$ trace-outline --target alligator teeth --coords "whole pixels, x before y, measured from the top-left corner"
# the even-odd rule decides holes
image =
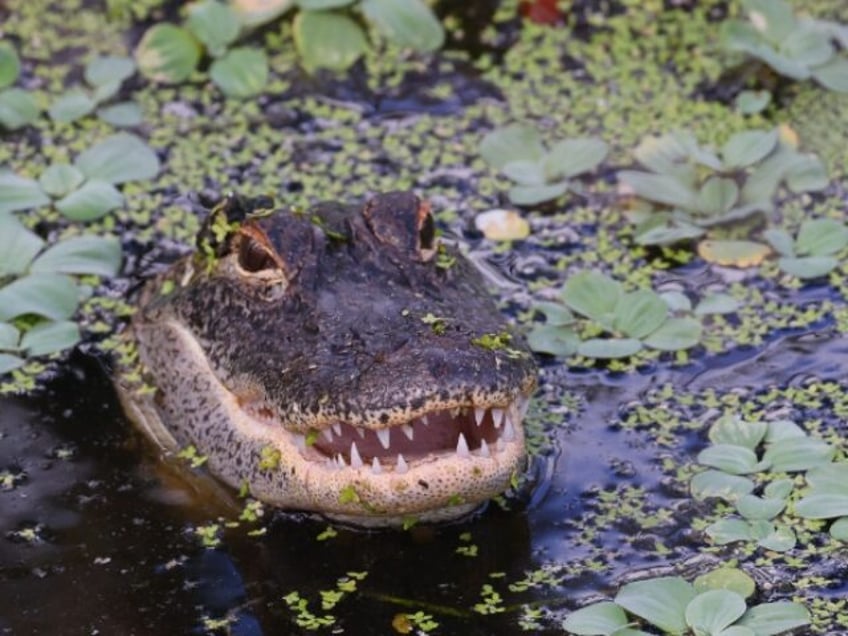
[[[518,411],[521,418],[523,420],[528,410],[530,402],[530,399],[526,397],[519,397],[518,402]]]
[[[455,408],[450,409],[450,413],[451,417],[455,419],[459,417],[462,411],[463,410],[459,407],[455,407]]]
[[[387,428],[376,430],[377,436],[381,445],[382,445],[384,449],[388,449],[390,444],[390,430]]]
[[[414,439],[414,431],[412,426],[408,424],[403,424],[401,429],[408,439],[411,441]]]
[[[398,454],[397,459],[395,470],[396,474],[405,474],[408,470],[408,466],[402,454]]]
[[[515,441],[515,430],[512,421],[507,417],[502,439],[506,442],[511,442]]]
[[[477,426],[480,426],[482,423],[486,413],[486,409],[482,408],[474,408],[474,416]]]
[[[322,430],[322,433],[327,440],[327,441],[332,442],[333,440],[333,433],[331,429],[327,428]]]
[[[514,402],[508,406],[506,417],[508,422],[510,422],[514,425],[517,425],[521,420],[521,416],[519,412],[519,406]]]
[[[366,432],[364,428],[360,427],[355,427],[355,429],[359,436],[363,439],[365,438]]]
[[[456,451],[457,455],[460,457],[466,458],[470,456],[469,448],[464,434],[460,433],[457,444]]]
[[[341,436],[342,432],[341,425],[338,421],[331,426],[331,427],[333,431],[337,436]]]
[[[373,474],[381,474],[382,472],[382,467],[377,457],[375,456],[372,460],[372,465],[371,469]]]
[[[480,456],[485,457],[490,457],[490,452],[488,446],[488,445],[485,440],[486,439],[482,439],[479,451],[480,451]]]
[[[352,442],[350,449],[350,463],[352,468],[360,468],[364,465],[355,442]]]
[[[496,429],[502,425],[505,412],[503,409],[496,408],[492,408],[491,410],[493,422]]]
[[[347,464],[341,454],[337,454],[336,457],[336,463],[339,468],[347,468]]]
[[[500,453],[504,451],[506,447],[504,441],[502,437],[497,438],[496,447],[496,451]]]
[[[295,434],[293,435],[295,445],[300,451],[304,451],[306,448],[306,443],[305,436],[301,434]]]
[[[420,417],[420,421],[424,426],[428,426],[429,424],[428,416],[426,415],[424,415]]]

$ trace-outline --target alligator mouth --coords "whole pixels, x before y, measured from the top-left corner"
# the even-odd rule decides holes
[[[529,398],[522,397],[509,404],[485,407],[457,407],[434,410],[391,427],[376,429],[335,422],[319,431],[315,430],[308,434],[289,432],[291,440],[304,458],[326,469],[333,470],[353,469],[369,471],[374,475],[390,474],[405,475],[412,467],[448,457],[471,458],[494,458],[506,451],[509,445],[524,438],[521,432],[522,421],[528,406]]]

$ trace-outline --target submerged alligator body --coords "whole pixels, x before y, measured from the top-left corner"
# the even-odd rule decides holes
[[[247,485],[254,497],[284,508],[306,510],[365,525],[394,525],[409,517],[433,521],[459,517],[505,489],[526,460],[522,416],[536,383],[536,367],[522,339],[510,331],[485,290],[478,272],[452,247],[438,243],[427,204],[408,192],[378,195],[359,208],[326,202],[307,212],[257,209],[258,204],[232,197],[212,211],[198,238],[198,250],[146,284],[128,332],[137,345],[145,379],[156,391],[120,391],[125,408],[140,428],[166,450],[192,445],[208,459],[209,471],[235,488]]]

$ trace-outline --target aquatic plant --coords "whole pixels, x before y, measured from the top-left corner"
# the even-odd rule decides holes
[[[536,351],[564,356],[576,354],[591,358],[611,359],[631,356],[646,347],[663,351],[674,351],[693,347],[700,342],[703,327],[699,317],[712,313],[729,313],[737,310],[737,304],[732,298],[722,295],[705,298],[694,310],[688,297],[680,293],[658,294],[648,289],[626,292],[620,283],[596,271],[583,271],[571,276],[559,293],[560,302],[539,303],[536,308],[546,316],[546,323],[533,328],[528,335],[529,345]],[[590,333],[590,337],[582,339],[581,333]]]
[[[14,47],[10,42],[3,40],[0,44],[0,127],[12,130],[20,128],[34,121],[39,115],[41,109],[31,92],[22,89],[12,87],[20,75],[20,60]]]
[[[555,142],[549,149],[545,144],[539,131],[531,125],[515,123],[488,133],[481,142],[479,151],[483,159],[515,183],[508,195],[511,202],[517,205],[533,205],[558,198],[574,187],[571,179],[596,169],[606,156],[608,151],[607,144],[598,138],[572,138]]]
[[[204,0],[188,5],[186,19],[183,26],[166,23],[157,24],[146,31],[137,48],[135,54],[140,71],[151,80],[164,83],[179,83],[188,79],[197,69],[205,52],[213,60],[209,68],[209,78],[229,97],[244,98],[252,96],[263,90],[268,78],[268,62],[264,51],[255,47],[232,47],[243,31],[238,14],[231,6],[217,0]]]
[[[848,541],[848,462],[835,462],[818,466],[806,472],[805,479],[809,489],[806,494],[795,506],[795,513],[804,518],[834,520],[829,529],[830,534],[833,538],[843,541]]]
[[[677,131],[658,137],[646,137],[634,151],[634,157],[648,170],[625,170],[618,172],[618,180],[649,206],[627,212],[628,216],[635,225],[635,242],[641,245],[669,245],[682,241],[698,239],[707,235],[711,228],[740,221],[757,214],[767,214],[773,210],[775,196],[781,183],[794,193],[822,190],[829,182],[824,164],[814,154],[803,154],[781,139],[777,129],[744,131],[732,135],[717,152],[701,146],[689,131]]]
[[[747,20],[728,20],[722,25],[721,36],[722,46],[729,51],[743,53],[765,64],[778,74],[796,80],[812,79],[826,88],[840,92],[848,92],[848,27],[835,22],[796,17],[789,3],[782,0],[742,0],[742,5],[747,15]]]
[[[124,196],[114,185],[130,181],[151,179],[159,172],[160,164],[156,155],[139,137],[126,133],[119,133],[108,137],[81,153],[72,164],[56,163],[49,166],[37,180],[7,172],[0,172],[0,217],[4,213],[41,207],[52,203],[66,218],[77,221],[90,221],[101,217],[110,211],[124,204]]]
[[[89,114],[116,95],[120,89],[123,82],[134,74],[136,69],[135,63],[131,58],[114,56],[101,56],[91,60],[84,69],[84,78],[88,88],[73,87],[55,99],[48,109],[48,114],[54,121],[71,122]],[[141,110],[135,102],[123,102],[98,109],[97,113],[100,118],[108,123],[118,126],[137,125],[141,120]]]
[[[562,627],[571,634],[613,636],[647,636],[648,632],[635,628],[630,614],[667,633],[706,636],[767,636],[781,633],[810,624],[810,614],[801,604],[790,602],[765,603],[748,607],[745,599],[754,591],[753,581],[743,572],[729,568],[722,568],[698,578],[694,584],[678,576],[652,578],[627,584],[620,589],[613,602],[607,601],[592,604],[570,613]]]
[[[12,214],[0,214],[0,374],[4,374],[24,365],[28,358],[56,353],[74,345],[81,339],[78,325],[70,320],[85,294],[84,290],[71,275],[111,276],[117,272],[121,259],[121,248],[118,240],[112,237],[80,236],[65,239],[48,246],[44,240],[26,228]]]
[[[232,47],[239,38],[253,28],[277,18],[293,8],[298,9],[293,25],[294,43],[304,67],[311,72],[321,68],[345,70],[368,50],[368,38],[357,18],[364,17],[380,34],[398,45],[425,52],[440,48],[445,40],[443,27],[427,4],[419,0],[309,0],[285,0],[258,5],[238,1],[228,4],[215,0],[202,0],[188,6],[183,26],[165,23],[154,25],[144,35],[135,53],[142,73],[156,82],[177,83],[185,81],[196,71],[205,53],[213,60],[209,70],[210,79],[229,97],[248,98],[262,91],[268,79],[268,61],[264,51],[255,47]]]
[[[787,523],[775,523],[775,518],[790,507],[796,484],[783,474],[820,470],[832,465],[837,449],[824,441],[809,437],[805,431],[792,421],[778,420],[770,422],[748,421],[731,414],[718,419],[710,428],[709,437],[712,443],[698,455],[698,462],[711,468],[695,475],[691,482],[691,493],[698,500],[717,497],[733,505],[740,517],[724,517],[706,528],[707,535],[719,545],[741,541],[754,542],[766,549],[782,552],[795,547],[795,533]],[[758,487],[754,480],[747,475],[763,474],[761,494],[753,494]],[[843,516],[837,507],[825,516],[834,517]],[[815,501],[809,510],[816,514],[821,512]],[[842,463],[837,470],[843,470],[848,464]],[[831,483],[823,479],[817,483]]]
[[[840,263],[835,255],[848,246],[848,226],[833,219],[814,219],[803,221],[794,239],[785,229],[770,228],[764,234],[766,239],[780,256],[778,263],[781,269],[788,274],[802,278],[815,278],[825,275],[834,269]]]

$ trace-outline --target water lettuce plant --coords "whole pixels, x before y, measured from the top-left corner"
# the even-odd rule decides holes
[[[131,58],[114,56],[101,56],[91,60],[84,69],[84,78],[88,88],[73,87],[55,99],[48,109],[48,114],[54,121],[71,122],[89,114],[116,95],[120,89],[123,82],[134,74],[136,69],[135,63]],[[141,113],[139,107],[132,101],[99,108],[98,117],[114,125],[135,125],[141,121]]]
[[[750,578],[739,570],[724,568],[701,577],[693,584],[678,576],[661,577],[628,583],[620,589],[613,602],[608,601],[591,604],[571,613],[562,625],[568,633],[584,636],[646,636],[650,633],[637,628],[632,616],[665,633],[701,636],[771,636],[810,624],[810,613],[800,604],[784,601],[748,606],[745,596],[753,591]]]
[[[825,166],[815,155],[801,153],[789,144],[781,141],[778,129],[744,131],[731,135],[718,152],[699,145],[692,134],[686,131],[677,131],[658,137],[645,137],[634,152],[634,156],[646,170],[623,170],[618,173],[618,179],[649,206],[628,212],[629,219],[636,224],[635,241],[641,245],[669,245],[680,241],[698,239],[704,236],[714,227],[739,221],[757,214],[767,214],[773,210],[775,196],[781,183],[794,193],[822,190],[829,182]]]
[[[830,535],[836,539],[848,542],[848,462],[834,462],[821,465],[808,471],[805,476],[806,482],[809,488],[805,495],[795,506],[795,511],[801,518],[834,520],[830,527]]]
[[[794,481],[785,474],[820,470],[835,465],[845,468],[848,464],[831,464],[837,452],[832,445],[809,436],[800,426],[790,420],[762,421],[746,421],[732,413],[716,421],[709,430],[710,445],[698,454],[698,462],[711,469],[694,475],[690,485],[693,496],[699,500],[715,497],[722,499],[734,507],[739,516],[723,518],[709,525],[705,531],[715,543],[721,545],[740,541],[753,542],[766,549],[781,552],[794,548],[796,541],[795,533],[788,524],[774,521],[777,517],[792,507],[793,495],[797,498]],[[804,507],[798,502],[794,511],[800,515]],[[833,517],[841,516],[839,509],[833,509]],[[760,475],[759,485],[750,475]],[[827,483],[823,478],[817,483]]]
[[[28,91],[13,86],[19,77],[21,68],[20,59],[15,48],[9,41],[0,40],[0,127],[12,130],[20,128],[34,121],[39,115],[41,110],[34,96]]]
[[[135,52],[139,68],[143,75],[154,81],[166,83],[179,83],[188,79],[195,71],[203,58],[204,52],[213,59],[208,71],[211,79],[228,97],[247,98],[257,94],[263,90],[268,78],[268,65],[266,53],[257,47],[233,47],[243,30],[237,12],[227,4],[214,0],[203,0],[190,4],[186,9],[186,20],[182,26],[166,23],[157,24],[146,31]]]
[[[607,144],[598,138],[571,138],[558,141],[547,148],[538,130],[529,124],[515,123],[488,133],[481,141],[480,154],[486,161],[516,184],[509,191],[509,199],[515,205],[534,205],[560,197],[573,187],[573,178],[592,171],[604,160],[608,151]]]
[[[118,240],[112,237],[78,236],[65,239],[48,246],[44,240],[26,228],[12,214],[0,214],[0,374],[5,374],[25,364],[27,358],[52,354],[75,345],[81,339],[78,325],[70,320],[86,292],[72,276],[77,275],[111,276],[116,273],[121,261],[121,248]]]
[[[560,302],[546,302],[535,307],[546,316],[545,324],[534,327],[528,335],[529,345],[536,351],[564,356],[576,354],[592,358],[610,359],[631,356],[646,347],[663,351],[675,351],[693,347],[700,342],[703,328],[700,317],[712,313],[729,313],[736,310],[738,304],[731,298],[721,294],[706,298],[694,309],[688,297],[679,293],[658,294],[648,288],[627,292],[620,283],[596,271],[582,271],[569,278],[559,294]]]
[[[766,239],[780,256],[778,263],[781,269],[788,274],[802,278],[816,278],[827,274],[840,263],[836,255],[848,246],[848,227],[835,219],[806,219],[801,224],[795,239],[785,229],[771,228],[765,231],[764,235]]]
[[[129,181],[151,179],[159,172],[160,164],[157,156],[141,139],[128,133],[119,133],[108,137],[81,153],[72,163],[55,163],[46,168],[37,180],[0,170],[0,217],[5,213],[41,207],[52,203],[66,218],[77,221],[90,221],[101,217],[110,211],[124,204],[123,194],[114,186]]]
[[[784,0],[742,0],[742,5],[748,20],[728,20],[722,25],[721,38],[722,46],[729,51],[742,53],[770,67],[775,73],[796,80],[812,79],[827,89],[848,93],[848,27],[835,22],[796,17],[790,4]]]

